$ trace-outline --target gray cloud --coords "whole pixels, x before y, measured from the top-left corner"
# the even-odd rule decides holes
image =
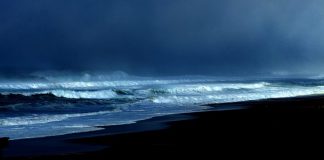
[[[0,69],[10,71],[61,70],[124,70],[131,73],[138,74],[146,73],[151,74],[206,74],[219,75],[242,74],[265,74],[273,72],[308,73],[317,74],[322,72],[324,55],[323,41],[324,13],[321,8],[324,2],[315,0],[276,0],[272,1],[264,0],[160,0],[156,1],[146,0],[135,1],[131,0],[98,0],[94,1],[86,0],[36,0],[32,1],[22,0],[0,1]]]

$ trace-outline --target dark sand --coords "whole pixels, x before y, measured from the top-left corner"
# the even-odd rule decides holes
[[[99,159],[107,159],[118,156],[119,157],[129,156],[136,157],[150,157],[152,152],[154,156],[150,158],[180,156],[185,157],[196,156],[205,157],[212,156],[212,158],[222,157],[245,156],[252,156],[260,158],[264,158],[282,153],[294,155],[308,151],[317,152],[324,152],[323,147],[324,131],[324,96],[309,96],[311,97],[288,98],[216,105],[210,105],[214,108],[204,112],[165,116],[142,121],[134,124],[118,126],[105,127],[105,130],[100,131],[62,136],[23,140],[11,141],[8,147],[2,148],[2,159],[86,159],[90,160]],[[224,108],[241,108],[236,110],[221,110]]]

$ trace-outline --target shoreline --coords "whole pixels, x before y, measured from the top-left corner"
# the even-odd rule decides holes
[[[322,142],[324,133],[321,128],[324,126],[324,96],[314,95],[316,96],[309,96],[289,98],[283,98],[221,104],[210,104],[213,108],[205,111],[162,116],[140,121],[136,123],[123,125],[104,127],[104,130],[50,137],[18,140],[10,141],[9,146],[1,150],[3,159],[39,159],[99,159],[125,152],[151,151],[161,153],[179,154],[183,153],[196,155],[201,153],[210,154],[216,152],[220,154],[230,151],[234,153],[244,150],[253,150],[263,148],[267,148],[271,145],[277,145],[276,149],[283,149],[286,147],[304,147],[299,144],[306,143],[316,140]],[[221,107],[241,107],[240,109],[234,110],[222,110]],[[252,144],[252,148],[249,147],[245,144]],[[214,146],[212,148],[208,147],[210,145]]]

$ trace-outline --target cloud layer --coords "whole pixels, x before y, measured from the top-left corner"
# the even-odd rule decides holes
[[[273,1],[263,0],[247,0],[243,1],[231,0],[142,0],[138,1],[128,0],[71,0],[67,1],[63,0],[14,0],[0,2],[0,70],[12,71],[67,70],[103,70],[107,71],[122,70],[136,74],[200,74],[223,75],[283,73],[321,74],[323,69],[324,51],[322,43],[324,39],[323,24],[324,13],[320,6],[324,5],[324,1],[310,0],[278,0]]]

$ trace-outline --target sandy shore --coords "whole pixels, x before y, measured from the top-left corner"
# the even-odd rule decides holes
[[[164,116],[138,122],[138,123],[126,125],[105,127],[105,129],[100,131],[52,137],[22,140],[10,141],[9,146],[1,150],[1,159],[8,159],[106,159],[116,156],[120,157],[127,156],[148,156],[148,153],[153,153],[157,156],[169,156],[173,155],[188,156],[200,155],[207,156],[211,156],[215,158],[224,156],[237,156],[238,154],[251,155],[258,153],[264,155],[271,155],[293,149],[297,152],[300,150],[306,150],[319,145],[318,150],[323,145],[324,111],[324,96],[308,96],[310,97],[288,98],[257,101],[240,103],[218,104],[213,104],[213,109],[203,112]],[[237,108],[234,110],[222,110],[225,108]]]

